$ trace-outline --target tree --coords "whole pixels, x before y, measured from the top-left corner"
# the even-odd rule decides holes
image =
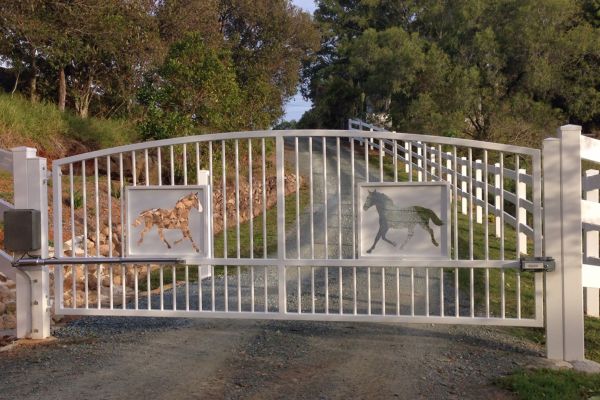
[[[26,71],[28,82],[28,93],[32,102],[38,100],[37,86],[39,70],[38,60],[40,55],[44,53],[46,38],[52,30],[50,25],[43,19],[49,2],[42,0],[26,0],[22,1],[0,0],[0,35],[2,42],[3,56],[10,65],[15,75],[15,89],[22,73]]]
[[[440,2],[436,0],[420,0],[404,1],[380,0],[365,2],[346,0],[320,0],[315,15],[323,34],[322,47],[315,62],[305,64],[303,93],[314,102],[309,121],[322,120],[325,127],[343,127],[348,117],[385,116],[389,124],[398,130],[414,130],[479,139],[537,145],[542,137],[557,124],[571,122],[583,124],[589,131],[600,127],[600,71],[597,67],[600,60],[600,40],[593,0],[570,1],[564,0],[535,1],[491,0]]]
[[[292,5],[288,0],[211,0],[207,1],[187,0],[165,0],[160,2],[157,15],[160,22],[160,30],[162,39],[170,44],[185,37],[189,32],[200,36],[206,48],[217,50],[225,49],[229,51],[237,85],[241,89],[244,106],[237,111],[245,129],[264,129],[270,126],[282,116],[284,102],[295,94],[299,80],[299,75],[302,62],[311,58],[318,45],[318,33],[308,15]]]
[[[242,92],[237,84],[232,64],[230,51],[222,50],[218,51],[207,47],[202,38],[197,34],[191,34],[184,39],[174,44],[168,54],[163,65],[156,73],[149,77],[146,84],[140,92],[139,100],[147,109],[141,128],[143,139],[158,139],[202,133],[208,131],[229,131],[238,129],[243,125],[240,116],[242,100]]]

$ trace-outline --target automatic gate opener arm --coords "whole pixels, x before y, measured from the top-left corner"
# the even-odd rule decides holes
[[[27,267],[49,265],[66,265],[89,264],[172,264],[177,264],[184,263],[184,259],[174,258],[162,258],[140,257],[92,257],[88,258],[80,257],[68,257],[66,258],[29,258],[16,260],[12,263],[13,267]]]

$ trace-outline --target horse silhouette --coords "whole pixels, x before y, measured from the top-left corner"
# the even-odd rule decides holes
[[[429,226],[429,219],[437,226],[444,225],[440,219],[432,210],[418,206],[414,206],[403,208],[398,208],[388,196],[383,193],[375,191],[370,191],[363,206],[363,210],[367,210],[374,205],[379,215],[379,228],[371,248],[367,250],[367,253],[371,253],[380,239],[396,247],[397,244],[387,239],[386,235],[389,229],[395,229],[408,228],[408,235],[400,247],[402,250],[412,237],[413,238],[415,226],[419,225],[430,234],[432,244],[437,247],[439,244],[435,239],[433,231]]]
[[[158,229],[158,233],[159,237],[166,245],[170,249],[171,245],[164,236],[163,229],[179,229],[182,233],[182,238],[175,241],[173,244],[176,245],[185,239],[189,239],[195,251],[199,253],[199,249],[196,245],[192,237],[189,226],[189,214],[192,209],[196,209],[200,212],[203,212],[198,197],[198,192],[182,197],[178,200],[173,209],[167,209],[157,208],[145,210],[141,212],[132,225],[136,227],[144,223],[144,228],[140,234],[140,238],[137,243],[139,245],[143,244],[144,235],[148,232],[156,225]]]

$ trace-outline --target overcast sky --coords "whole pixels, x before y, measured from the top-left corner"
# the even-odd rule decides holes
[[[302,98],[301,94],[298,93],[285,107],[285,114],[283,118],[285,120],[299,120],[303,113],[308,110],[311,106],[311,102],[307,101]],[[292,0],[294,4],[311,13],[315,10],[315,5],[313,0]]]

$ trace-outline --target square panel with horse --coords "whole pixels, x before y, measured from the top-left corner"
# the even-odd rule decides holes
[[[208,186],[199,186],[144,186],[128,187],[126,191],[127,215],[127,255],[132,256],[157,256],[190,258],[209,257],[209,221]]]
[[[450,255],[450,211],[449,188],[447,183],[364,183],[358,185],[358,223],[359,229],[360,257],[404,259],[448,259]]]

